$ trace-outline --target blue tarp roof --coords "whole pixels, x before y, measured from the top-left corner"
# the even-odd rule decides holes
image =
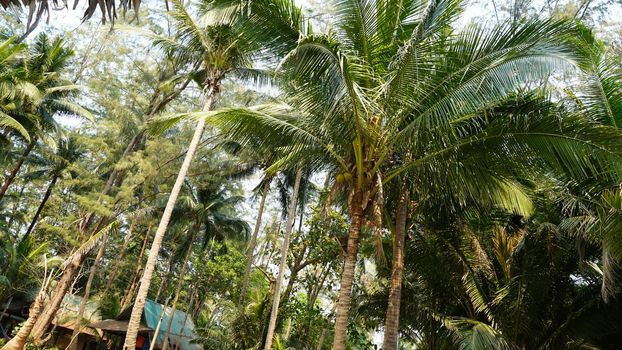
[[[202,350],[201,346],[197,344],[190,343],[197,337],[195,331],[195,326],[191,318],[184,312],[179,310],[175,310],[175,314],[171,315],[171,308],[167,307],[160,329],[156,337],[156,347],[161,348],[165,337],[168,320],[172,316],[172,320],[171,329],[169,337],[171,343],[183,350]],[[151,300],[147,299],[145,303],[144,314],[144,321],[147,326],[155,330],[156,328],[164,306]]]

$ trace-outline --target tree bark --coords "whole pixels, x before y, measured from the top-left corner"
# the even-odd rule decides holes
[[[31,233],[35,226],[41,213],[52,193],[52,191],[59,177],[55,175],[52,180],[49,184],[43,198],[36,211],[34,216],[25,234],[23,239],[27,238]]]
[[[77,343],[77,338],[82,328],[84,314],[90,294],[92,283],[94,279],[96,273],[99,260],[104,256],[107,238],[105,237],[100,244],[97,254],[95,258],[91,267],[85,288],[83,297],[79,306],[78,314],[75,321],[71,339],[69,344],[66,349],[71,350],[76,350],[78,342]]]
[[[124,258],[126,253],[134,231],[134,227],[136,223],[136,218],[130,224],[127,235],[125,237],[123,245],[119,254],[115,259],[114,263],[112,267],[111,272],[107,279],[107,282],[104,288],[102,295],[107,295],[109,290],[116,280],[120,272],[120,265]],[[99,277],[103,280],[103,275]],[[148,231],[150,230],[148,227]]]
[[[316,350],[321,350],[323,347],[324,340],[326,336],[327,330],[326,328],[323,328],[322,331],[320,338],[317,345]]]
[[[398,337],[400,314],[401,292],[404,264],[404,249],[406,230],[406,225],[408,210],[409,192],[404,187],[400,194],[396,215],[392,265],[392,271],[390,284],[389,297],[385,323],[385,330],[382,350],[396,350],[398,345]]]
[[[47,302],[43,311],[39,314],[35,324],[32,329],[32,335],[37,345],[42,345],[43,341],[43,337],[62,302],[66,293],[71,287],[73,280],[81,266],[83,259],[82,254],[72,254],[70,262],[63,271],[62,275],[55,288],[50,298]]]
[[[280,299],[280,290],[284,278],[285,266],[287,261],[287,257],[291,232],[296,211],[297,200],[302,174],[302,169],[298,166],[292,197],[288,211],[287,224],[283,241],[283,245],[281,250],[281,254],[278,277],[276,281],[270,317],[264,350],[271,350],[276,324]]]
[[[123,348],[126,350],[134,350],[136,346],[136,339],[141,317],[155,267],[156,261],[159,254],[160,248],[177,199],[202,135],[206,123],[205,118],[201,118],[197,124],[194,134],[176,180],[170,195],[158,228],[156,232],[145,268],[136,299],[133,307]],[[217,87],[217,83],[209,85],[203,110],[210,111]]]
[[[168,268],[166,274],[165,274],[163,279],[161,279],[161,283],[159,284],[157,292],[155,296],[155,301],[158,302],[161,292],[166,290],[168,287],[168,283],[172,273],[173,267],[173,260],[174,256],[172,252],[171,251],[167,264]]]
[[[157,338],[158,333],[159,333],[164,316],[168,307],[168,303],[170,298],[170,296],[163,305],[163,308],[161,313],[156,327],[154,331],[154,336],[152,340],[151,341],[149,350],[153,350],[155,346]]]
[[[169,339],[172,323],[181,291],[184,283],[184,279],[188,261],[193,247],[194,237],[194,233],[198,230],[194,229],[190,240],[190,244],[184,258],[184,260],[179,273],[178,281],[175,292],[173,301],[171,307],[171,315],[167,322],[166,331],[163,345],[162,350],[167,350],[169,346]]]
[[[30,153],[34,147],[36,143],[36,139],[33,138],[24,151],[15,165],[11,171],[9,175],[0,188],[0,202],[1,202],[9,187],[14,181],[17,174]]]
[[[247,255],[247,263],[244,274],[243,281],[240,293],[238,309],[241,314],[244,305],[243,305],[247,290],[250,276],[251,269],[254,262],[254,252],[256,244],[258,233],[260,229],[265,203],[269,190],[271,181],[267,180],[263,187],[263,191],[259,206],[255,225],[254,229],[253,234],[249,243]]]
[[[363,211],[361,204],[364,197],[360,190],[356,190],[354,202],[352,209],[352,220],[348,235],[347,247],[343,270],[341,277],[339,296],[337,305],[333,345],[333,350],[345,350],[346,346],[347,330],[351,299],[351,295],[360,240],[360,236],[363,220]]]

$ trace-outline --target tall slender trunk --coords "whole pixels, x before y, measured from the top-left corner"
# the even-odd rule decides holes
[[[78,254],[73,254],[69,257],[70,261],[63,271],[61,278],[51,293],[50,301],[46,303],[43,310],[40,314],[33,329],[33,337],[38,345],[43,343],[43,336],[49,325],[53,317],[55,316],[66,293],[79,268],[91,250],[87,249]],[[79,230],[82,234],[86,234],[90,229],[93,221],[94,213],[87,213],[78,226]],[[130,142],[124,152],[124,156],[136,150],[137,142]],[[101,195],[107,195],[113,188],[106,185],[101,192]],[[113,171],[108,178],[107,184],[114,181],[117,174]],[[93,231],[96,232],[106,219],[102,218],[98,223]]]
[[[6,314],[9,307],[12,302],[13,298],[13,296],[10,296],[6,302],[6,303],[3,309],[2,313],[0,313],[0,324],[5,314]]]
[[[70,343],[67,347],[68,350],[76,350],[78,342],[77,338],[82,328],[84,314],[90,294],[93,281],[96,273],[99,260],[104,256],[107,238],[105,237],[100,244],[97,254],[95,258],[91,267],[85,288],[83,296],[81,301],[76,319],[74,326]]]
[[[269,190],[270,185],[270,181],[266,180],[260,202],[253,234],[249,243],[247,255],[247,263],[244,274],[243,281],[240,293],[238,309],[241,314],[243,309],[243,305],[247,290],[249,281],[250,274],[254,260],[254,252],[256,244],[258,233],[260,229],[265,203]]]
[[[37,139],[33,138],[24,151],[6,179],[0,188],[0,202],[2,200],[9,187],[13,182],[17,174],[30,153],[34,147]]]
[[[194,233],[198,230],[194,229],[190,240],[190,244],[186,252],[181,269],[179,273],[178,281],[175,292],[173,301],[171,307],[171,315],[167,322],[166,331],[163,345],[162,350],[167,350],[169,346],[169,338],[172,324],[177,305],[182,288],[184,284],[184,279],[186,271],[189,258],[192,251],[194,239]]]
[[[153,350],[155,346],[157,338],[158,335],[163,321],[163,319],[166,313],[167,307],[168,309],[168,303],[170,298],[169,296],[163,306],[162,312],[161,313],[156,327],[154,331],[154,335],[152,340],[151,341],[150,345],[149,350]]]
[[[55,175],[52,180],[49,184],[43,198],[38,207],[28,228],[25,234],[23,239],[27,238],[31,233],[35,226],[41,213],[52,193],[52,191],[59,177]]]
[[[183,335],[183,330],[185,329],[187,322],[189,316],[193,307],[193,305],[196,299],[195,295],[197,295],[193,292],[190,299],[186,313],[184,319],[182,323],[181,330],[177,337],[177,344],[181,344]],[[178,349],[181,349],[181,346],[179,346]]]
[[[129,228],[119,255],[115,257],[113,267],[109,270],[111,271],[107,279],[107,282],[101,295],[107,295],[109,290],[114,284],[120,272],[120,265],[124,258],[128,247],[133,235],[134,229],[136,223],[136,219],[131,221]],[[103,279],[103,275],[99,277]]]
[[[287,225],[285,230],[285,234],[281,251],[281,255],[279,269],[279,273],[276,281],[270,317],[264,350],[271,350],[276,324],[280,299],[280,290],[284,277],[285,267],[287,260],[287,256],[289,248],[290,238],[294,219],[296,212],[297,199],[302,175],[302,169],[298,165],[292,197],[288,210]]]
[[[142,244],[140,252],[138,256],[138,260],[136,264],[136,268],[134,274],[133,274],[129,284],[124,293],[124,295],[121,301],[121,310],[123,310],[130,305],[140,279],[140,274],[143,268],[142,260],[149,240],[151,231],[151,227],[149,227]]]
[[[161,292],[166,290],[168,287],[168,283],[171,277],[172,272],[173,268],[173,260],[174,256],[172,252],[168,260],[167,264],[168,268],[166,274],[160,284],[159,284],[157,292],[154,299],[155,299],[156,303],[159,299]]]
[[[363,195],[360,190],[355,190],[354,201],[351,209],[352,213],[352,220],[348,235],[347,247],[343,270],[341,277],[339,296],[337,305],[333,345],[333,350],[345,350],[350,307],[351,299],[351,295],[360,240],[360,235],[363,222],[363,210],[361,206]]]
[[[32,335],[37,345],[42,345],[44,340],[43,337],[62,302],[68,290],[69,290],[76,275],[79,270],[83,260],[81,254],[71,254],[69,264],[64,269],[61,277],[53,291],[51,297],[46,303],[43,311],[39,314],[35,324],[32,328]]]
[[[383,346],[382,350],[396,350],[398,345],[398,335],[400,314],[401,292],[404,264],[404,249],[406,230],[406,225],[408,210],[409,192],[406,188],[402,188],[397,206],[394,239],[391,280],[390,283],[389,298],[386,316]]]
[[[160,248],[178,196],[199,143],[206,123],[205,118],[201,118],[197,124],[194,134],[170,195],[158,228],[156,232],[145,269],[141,281],[138,293],[133,307],[123,348],[126,350],[134,350],[136,346],[136,339],[141,317],[155,267],[156,261],[159,254]],[[214,97],[218,87],[216,83],[208,85],[206,95],[206,100],[203,109],[205,111],[210,111]]]
[[[323,347],[324,340],[326,336],[326,334],[328,330],[325,328],[323,328],[322,331],[320,338],[317,345],[316,350],[321,350]]]

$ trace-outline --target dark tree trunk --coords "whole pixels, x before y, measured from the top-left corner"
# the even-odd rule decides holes
[[[36,144],[36,140],[34,138],[28,145],[11,171],[9,175],[0,188],[0,202],[1,202],[9,187],[13,182],[20,169],[30,153]]]
[[[52,180],[49,184],[42,200],[36,211],[30,224],[24,236],[24,240],[30,235],[34,228],[42,211],[44,208],[46,203],[50,197],[53,189],[58,179],[58,176],[54,176]]]
[[[333,350],[346,350],[346,335],[348,323],[351,300],[352,286],[353,286],[355,269],[359,247],[361,230],[363,223],[363,202],[366,197],[360,189],[356,189],[352,199],[351,210],[352,216],[350,229],[349,229],[346,253],[343,270],[341,277],[340,288],[336,313],[333,346]]]
[[[400,313],[401,291],[404,266],[404,248],[408,207],[409,194],[406,189],[402,189],[397,207],[395,227],[391,279],[390,283],[389,298],[386,316],[385,330],[383,346],[383,350],[396,350],[398,345],[398,336]]]

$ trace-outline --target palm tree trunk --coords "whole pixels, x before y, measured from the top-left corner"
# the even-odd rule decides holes
[[[326,328],[323,328],[322,331],[320,338],[317,345],[316,350],[321,350],[323,346],[324,340],[326,336],[327,330]]]
[[[48,186],[44,196],[34,215],[32,220],[23,238],[24,239],[28,237],[34,228],[43,209],[44,208],[47,201],[50,197],[53,189],[59,177],[58,176],[54,176],[52,180]]]
[[[16,335],[0,349],[1,350],[23,350],[24,347],[38,319],[43,307],[46,298],[46,294],[51,280],[52,271],[48,272],[47,260],[44,255],[44,270],[43,281],[40,289],[33,302],[29,311],[29,316]]]
[[[258,234],[261,224],[265,203],[268,193],[270,185],[270,181],[266,179],[266,183],[264,185],[263,191],[258,210],[256,221],[254,229],[253,234],[249,243],[248,250],[247,264],[246,266],[239,298],[239,305],[238,305],[240,313],[241,313],[243,309],[243,305],[248,286],[250,274],[254,260],[254,252],[256,244]]]
[[[155,346],[157,338],[158,335],[165,315],[168,307],[168,303],[170,299],[170,295],[169,297],[163,305],[163,308],[161,313],[156,327],[154,331],[154,335],[152,340],[151,341],[150,345],[149,350],[153,350]]]
[[[333,345],[333,350],[345,350],[346,346],[346,334],[348,323],[352,289],[355,269],[360,240],[360,235],[363,222],[363,210],[361,206],[363,195],[360,190],[355,190],[354,201],[352,207],[352,220],[348,235],[347,247],[343,270],[341,277],[339,296],[337,305]]]
[[[205,118],[201,118],[197,124],[196,129],[170,195],[158,228],[153,241],[135,302],[133,307],[123,348],[126,350],[134,350],[136,345],[136,339],[141,317],[155,267],[156,261],[159,254],[160,248],[178,196],[191,163],[203,133],[205,125]],[[217,88],[216,84],[212,84],[207,86],[206,99],[203,110],[208,112],[211,108],[212,104]]]
[[[398,345],[398,336],[400,313],[401,291],[404,266],[404,250],[409,192],[403,188],[401,192],[397,208],[395,227],[394,245],[393,249],[392,270],[390,285],[388,306],[386,316],[383,350],[396,350]]]
[[[17,174],[30,153],[36,144],[36,140],[33,138],[24,151],[15,165],[11,171],[9,175],[0,188],[0,200],[1,202],[9,187],[13,182]]]
[[[103,257],[105,250],[107,238],[105,236],[101,242],[96,256],[91,267],[85,288],[83,297],[81,301],[76,319],[74,326],[70,343],[66,349],[71,350],[76,350],[78,342],[77,343],[77,338],[82,328],[84,314],[90,293],[92,284],[96,273],[99,260]]]
[[[194,238],[194,233],[198,230],[192,230],[192,234],[189,246],[184,258],[182,266],[180,271],[173,301],[171,307],[171,315],[167,322],[166,331],[163,345],[162,350],[167,350],[169,346],[169,339],[172,323],[181,291],[184,283],[184,278],[189,258],[192,251]]]
[[[110,271],[111,271],[107,279],[107,282],[101,295],[107,295],[109,290],[116,280],[120,272],[120,265],[124,258],[126,253],[134,231],[134,227],[136,223],[136,219],[131,221],[131,222],[120,253],[115,259],[114,263]],[[103,275],[99,277],[103,279]],[[104,269],[101,270],[104,271]]]
[[[142,261],[147,245],[149,241],[151,230],[151,225],[147,231],[143,241],[136,265],[135,271],[130,281],[131,281],[124,293],[123,298],[121,302],[121,310],[123,310],[130,305],[140,278],[140,274],[143,268]]]
[[[284,277],[285,267],[287,260],[287,256],[289,248],[289,242],[296,211],[297,200],[302,174],[302,170],[299,165],[297,172],[291,201],[288,210],[287,225],[285,230],[285,234],[281,251],[281,256],[280,261],[278,278],[277,278],[274,292],[272,306],[264,350],[271,350],[273,337],[275,332],[277,318],[280,299],[280,290]]]
[[[43,311],[39,314],[35,324],[32,328],[32,335],[37,345],[42,345],[43,341],[43,337],[62,302],[67,292],[71,287],[73,280],[81,266],[83,259],[82,254],[72,254],[70,262],[64,269],[61,277],[53,291],[51,297],[47,302]]]
[[[174,256],[172,252],[168,260],[167,264],[168,268],[166,274],[165,273],[163,280],[161,276],[161,283],[159,284],[157,292],[154,298],[155,301],[158,302],[161,292],[166,290],[168,287],[168,283],[172,273],[173,267],[173,260]]]

